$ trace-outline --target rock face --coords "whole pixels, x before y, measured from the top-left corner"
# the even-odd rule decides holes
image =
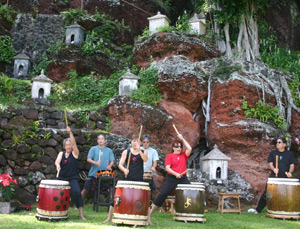
[[[151,66],[155,67],[158,71],[158,87],[160,92],[166,101],[175,102],[181,104],[186,108],[192,113],[196,112],[199,108],[201,109],[201,101],[207,97],[207,85],[204,73],[199,67],[198,64],[191,61],[185,56],[173,56],[171,57],[166,57],[164,60],[152,63]]]
[[[98,53],[91,56],[84,55],[84,54],[79,47],[74,46],[67,50],[63,50],[57,54],[57,57],[55,61],[51,63],[48,67],[48,77],[57,82],[61,82],[67,80],[67,74],[72,70],[76,70],[77,74],[81,76],[88,75],[93,71],[99,75],[109,76],[114,72],[122,69],[122,65],[118,59],[111,57],[104,53]]]
[[[142,33],[143,29],[148,26],[148,22],[147,18],[155,15],[159,11],[165,14],[165,10],[160,4],[153,0],[149,1],[140,0],[136,0],[130,5],[120,0],[91,0],[87,1],[83,1],[83,9],[86,10],[90,13],[95,13],[95,9],[102,14],[104,13],[110,16],[114,19],[118,19],[120,21],[124,21],[124,24],[129,26],[133,29],[131,34],[126,34],[127,38],[124,38],[128,41],[132,41],[134,37]],[[58,14],[63,11],[67,11],[69,9],[80,9],[81,5],[81,1],[75,0],[43,0],[37,1],[25,0],[23,1],[17,0],[15,1],[11,1],[10,4],[15,10],[19,10],[23,13],[42,14]]]
[[[140,67],[145,68],[149,66],[149,62],[153,59],[156,61],[162,60],[166,57],[176,55],[182,55],[188,57],[192,61],[198,61],[207,60],[219,56],[219,52],[215,48],[214,46],[208,43],[201,40],[197,37],[192,35],[185,35],[175,32],[161,32],[153,34],[150,38],[144,39],[136,43],[133,56],[134,56],[134,62]]]

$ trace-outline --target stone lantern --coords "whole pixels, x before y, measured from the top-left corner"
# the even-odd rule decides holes
[[[44,70],[42,70],[40,75],[32,79],[33,83],[32,84],[32,98],[46,99],[50,94],[51,90],[51,84],[53,81],[44,75]]]
[[[209,179],[214,180],[226,180],[228,175],[228,161],[232,159],[230,158],[225,155],[218,149],[217,145],[215,145],[213,150],[211,151],[206,155],[202,158],[203,162],[203,166],[202,171],[208,173],[209,175]]]
[[[148,18],[149,22],[149,29],[151,34],[158,32],[158,28],[164,26],[169,25],[170,21],[167,17],[167,16],[162,14],[159,12],[158,11],[157,15],[153,16]]]
[[[80,44],[84,42],[84,33],[85,29],[76,22],[74,24],[65,27],[66,29],[66,37],[65,41],[67,45],[74,44]]]
[[[195,13],[193,17],[189,19],[189,23],[192,29],[192,31],[194,31],[199,35],[204,35],[206,32],[206,20],[205,15],[202,11],[199,16],[199,18],[196,13]]]
[[[120,79],[119,84],[119,95],[121,95],[130,96],[130,92],[138,89],[138,80],[141,78],[131,73],[129,69],[128,70]]]
[[[14,57],[14,67],[13,74],[15,78],[19,78],[23,76],[27,76],[30,66],[30,58],[23,52]]]

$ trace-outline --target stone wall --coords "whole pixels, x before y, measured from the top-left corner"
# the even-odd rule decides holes
[[[41,56],[44,51],[52,44],[55,44],[57,40],[62,40],[64,37],[64,21],[60,15],[56,15],[36,14],[37,15],[29,14],[18,14],[16,18],[15,23],[11,31],[11,34],[13,38],[13,45],[15,50],[17,54],[23,51],[31,58],[31,61],[35,62],[37,58]],[[7,65],[7,74],[12,76],[12,69],[13,65]]]
[[[24,203],[31,203],[35,201],[37,190],[37,186],[42,179],[55,179],[56,171],[54,162],[58,154],[62,149],[63,140],[68,137],[65,127],[65,123],[63,119],[63,111],[57,110],[50,106],[32,105],[25,108],[18,108],[10,107],[0,111],[0,173],[6,172],[10,172],[14,178],[19,182],[16,188],[15,198]],[[90,147],[97,144],[96,139],[99,132],[103,132],[107,124],[104,109],[98,109],[98,111],[89,112],[89,121],[87,122],[85,130],[78,119],[78,114],[72,113],[68,113],[68,120],[74,134],[80,152],[78,169],[82,175],[86,174],[91,166],[86,161],[87,155]],[[118,163],[122,151],[127,148],[130,140],[111,134],[108,138],[108,146],[113,149]],[[93,126],[93,130],[89,129]]]

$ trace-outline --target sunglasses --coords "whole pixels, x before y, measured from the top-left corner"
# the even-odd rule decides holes
[[[275,142],[278,144],[284,143],[282,142]]]
[[[143,141],[143,143],[149,143],[149,141]]]
[[[177,145],[172,146],[175,148],[181,148],[181,146]]]

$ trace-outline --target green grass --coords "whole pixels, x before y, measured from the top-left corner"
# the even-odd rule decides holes
[[[265,217],[265,212],[258,215],[247,213],[247,210],[243,210],[242,214],[228,213],[221,214],[214,211],[209,211],[204,215],[207,221],[205,224],[189,222],[189,223],[174,221],[172,214],[155,211],[151,218],[153,225],[144,228],[170,228],[174,229],[181,228],[192,228],[237,229],[246,229],[250,228],[257,229],[261,228],[266,229],[279,229],[283,228],[287,229],[291,228],[300,228],[300,221],[294,220],[284,220]],[[111,223],[103,223],[107,216],[108,212],[106,207],[101,207],[100,212],[94,212],[91,204],[84,206],[84,213],[87,220],[83,221],[79,220],[79,216],[78,211],[74,208],[69,208],[69,219],[65,221],[52,222],[44,221],[40,221],[35,218],[36,210],[34,206],[30,212],[24,211],[18,213],[6,214],[0,214],[0,228],[19,228],[26,229],[38,228],[40,229],[45,228],[49,229],[54,228],[116,228],[116,226]],[[122,228],[132,228],[132,226],[119,226]]]

